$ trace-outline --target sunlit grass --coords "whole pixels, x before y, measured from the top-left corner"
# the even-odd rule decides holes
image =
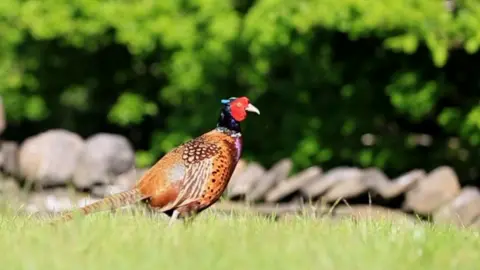
[[[233,216],[221,215],[205,212],[196,219],[191,226],[187,227],[180,223],[169,229],[165,220],[138,214],[133,215],[101,213],[53,227],[34,219],[6,214],[1,217],[0,230],[1,269],[37,269],[41,270],[68,269],[133,269],[209,269],[350,269],[477,269],[480,264],[480,246],[478,232],[428,225],[409,225],[367,220],[358,222],[346,221],[315,220],[307,217],[276,221],[266,218],[248,215]]]

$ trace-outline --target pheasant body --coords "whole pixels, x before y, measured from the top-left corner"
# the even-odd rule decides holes
[[[226,133],[221,130],[215,129],[174,149],[157,162],[142,178],[136,187],[142,194],[149,194],[147,201],[150,207],[155,208],[170,215],[172,209],[177,209],[183,215],[193,211],[198,213],[217,201],[225,189],[241,154],[241,148],[237,148],[237,144],[241,146],[241,135],[237,133]]]
[[[222,101],[225,105],[220,115],[216,128],[171,150],[153,165],[141,178],[131,190],[113,195],[93,204],[80,208],[81,212],[86,215],[94,212],[116,208],[140,201],[144,202],[150,207],[171,216],[171,222],[176,219],[200,213],[216,202],[225,190],[242,153],[242,145],[243,141],[239,123],[244,119],[248,109],[258,113],[258,109],[249,103],[248,98],[243,97],[239,98],[232,98]],[[71,220],[74,212],[67,212],[62,216],[62,220]]]

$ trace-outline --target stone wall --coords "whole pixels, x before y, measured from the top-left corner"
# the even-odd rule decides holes
[[[403,218],[413,222],[421,219],[467,227],[473,226],[480,227],[480,194],[476,187],[461,187],[455,171],[447,166],[441,166],[429,172],[418,168],[391,179],[378,169],[370,168],[338,167],[325,171],[320,167],[314,166],[291,176],[292,162],[288,159],[282,159],[269,169],[255,162],[240,161],[221,202],[211,208],[218,211],[252,211],[267,215],[274,215],[278,218],[297,216],[301,214],[317,217],[374,217]],[[0,193],[3,197],[27,206],[23,209],[29,212],[55,212],[86,204],[111,194],[126,190],[134,184],[146,170],[134,167],[134,150],[127,139],[116,134],[100,133],[85,139],[69,131],[58,129],[53,129],[31,137],[20,143],[5,141],[0,142],[0,166],[3,176],[0,180]],[[22,188],[28,192],[19,192]]]
[[[268,212],[277,213],[281,215],[293,213],[313,213],[317,215],[348,216],[360,217],[365,216],[402,217],[412,220],[429,220],[437,223],[452,224],[463,227],[480,227],[480,190],[475,187],[461,187],[456,172],[449,166],[440,166],[430,172],[420,169],[415,169],[391,179],[380,170],[376,168],[337,167],[324,172],[320,167],[314,166],[294,175],[290,175],[292,164],[289,159],[284,159],[268,169],[255,162],[247,163],[242,161],[237,168],[226,193],[227,198],[238,206],[239,202],[256,206],[259,212]]]
[[[135,152],[128,139],[116,134],[99,133],[85,139],[76,134],[66,130],[58,129],[53,129],[28,138],[22,142],[0,141],[0,169],[3,175],[0,181],[0,191],[3,196],[14,200],[19,199],[26,203],[26,210],[31,212],[42,211],[61,211],[77,205],[81,205],[114,193],[129,189],[139,177],[135,165]],[[28,190],[27,195],[19,190]]]

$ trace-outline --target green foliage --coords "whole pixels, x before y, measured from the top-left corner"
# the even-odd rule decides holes
[[[250,117],[245,124],[245,157],[259,160],[267,166],[286,156],[293,157],[297,170],[316,163],[326,168],[341,165],[378,166],[393,175],[415,167],[431,168],[444,163],[456,166],[464,178],[476,179],[480,154],[475,148],[480,144],[480,94],[476,67],[480,54],[480,2],[475,0],[457,1],[457,11],[448,12],[442,0],[417,1],[311,0],[288,1],[274,0],[182,0],[95,1],[89,0],[4,0],[0,6],[0,93],[3,97],[10,124],[5,136],[19,139],[45,128],[64,127],[86,135],[101,131],[111,131],[125,133],[141,151],[137,160],[142,165],[148,164],[183,140],[196,136],[214,127],[221,98],[247,94],[262,112],[261,117]],[[433,143],[427,147],[418,145],[415,138],[419,133],[433,136]],[[361,142],[364,134],[372,134],[375,142],[367,145]],[[460,141],[453,148],[451,140]]]
[[[145,101],[141,95],[125,92],[118,99],[115,105],[111,109],[108,118],[111,122],[114,122],[122,126],[126,126],[132,124],[138,124],[142,122],[144,115],[148,115],[153,116],[157,114],[157,107],[155,103]]]

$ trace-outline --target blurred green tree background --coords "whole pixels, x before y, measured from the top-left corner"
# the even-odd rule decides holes
[[[392,0],[376,1],[354,0],[134,0],[3,0],[0,4],[0,94],[4,99],[9,125],[2,137],[17,141],[50,128],[65,128],[86,136],[99,132],[116,132],[126,135],[138,150],[137,162],[141,166],[148,165],[174,146],[213,128],[217,119],[221,98],[246,94],[261,111],[261,116],[252,116],[245,122],[245,158],[269,166],[283,157],[292,157],[297,170],[317,163],[325,169],[340,165],[377,166],[393,177],[412,168],[430,169],[443,164],[455,166],[464,183],[477,183],[480,165],[480,71],[477,66],[480,59],[480,0],[458,0],[454,11],[449,11],[443,0]]]

